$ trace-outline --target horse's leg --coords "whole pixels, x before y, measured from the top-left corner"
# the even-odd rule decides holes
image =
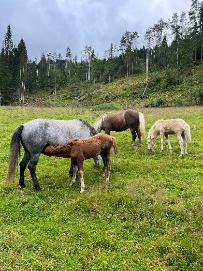
[[[185,151],[186,156],[188,154],[187,149],[187,140],[185,139],[183,139],[183,143]]]
[[[136,136],[137,136],[134,128],[130,128],[132,136],[131,148],[132,146],[132,149],[135,145]],[[139,137],[139,146],[141,146],[141,141]]]
[[[180,157],[182,157],[184,153],[183,148],[183,139],[181,135],[177,135],[177,139],[178,138],[181,151]]]
[[[169,138],[169,136],[170,135],[166,134],[165,135],[169,149],[170,153],[172,152],[172,148]]]
[[[103,153],[99,154],[101,155],[103,163],[102,175],[104,178],[106,171],[106,163],[107,165],[106,159],[106,155]]]
[[[99,154],[98,156],[94,158],[95,166],[95,167],[99,168],[97,167],[100,167],[101,163],[101,157]]]
[[[110,153],[107,157],[107,166],[106,164],[107,174],[106,183],[109,183],[110,176],[111,162],[110,157]]]
[[[163,148],[164,139],[164,135],[161,131],[160,135],[161,141],[161,151],[163,151],[164,147]]]
[[[139,140],[139,142],[138,146],[141,147],[141,135],[140,128],[139,126],[136,130],[137,135]]]
[[[71,165],[69,171],[69,176],[72,177],[73,177],[73,160],[71,158]]]
[[[81,189],[80,193],[83,193],[85,189],[84,176],[83,165],[83,161],[79,161],[78,164],[78,168],[80,177],[81,185]]]
[[[29,152],[25,151],[23,158],[20,163],[20,173],[19,184],[21,188],[24,188],[25,186],[24,177],[24,173],[28,163],[30,159],[30,155]]]
[[[109,129],[105,129],[105,134],[111,135],[110,134],[110,130]]]
[[[72,176],[72,180],[69,186],[72,186],[76,181],[78,169],[78,167],[77,163],[73,163],[73,160],[72,162],[73,173]]]
[[[186,156],[188,154],[187,151],[187,141],[184,133],[182,133],[183,142],[183,146],[184,150],[183,153],[185,151]]]
[[[101,154],[104,166],[103,168],[102,175],[103,176],[105,176],[106,172],[107,174],[106,183],[109,183],[110,173],[111,164],[110,157],[110,151],[107,153],[103,153]]]
[[[37,190],[41,190],[41,188],[38,182],[36,174],[36,167],[39,159],[40,153],[33,155],[32,153],[28,167],[29,170],[32,178],[33,183],[33,187]]]

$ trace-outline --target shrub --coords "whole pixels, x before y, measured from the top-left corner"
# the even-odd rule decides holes
[[[199,91],[199,98],[198,96],[199,104],[202,105],[203,105],[203,91]]]

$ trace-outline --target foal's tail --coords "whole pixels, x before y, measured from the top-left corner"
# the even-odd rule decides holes
[[[113,148],[114,154],[117,154],[118,150],[117,142],[115,137],[113,136],[111,136],[113,144]]]
[[[185,123],[183,129],[184,129],[184,133],[186,140],[187,141],[191,141],[191,135],[190,128],[189,124]]]
[[[139,112],[139,119],[140,127],[141,137],[144,138],[145,136],[145,118],[143,113]]]
[[[10,151],[8,167],[7,177],[6,181],[7,183],[11,183],[13,181],[17,164],[19,156],[20,156],[21,138],[21,134],[24,127],[22,124],[15,129],[11,139],[10,147]]]

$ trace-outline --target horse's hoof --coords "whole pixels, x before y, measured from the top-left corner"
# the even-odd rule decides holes
[[[25,184],[19,184],[20,188],[23,189],[26,187]]]
[[[39,185],[35,185],[37,186],[34,186],[34,189],[38,191],[42,190],[42,189]]]
[[[85,191],[85,187],[81,187],[80,193],[83,193]]]

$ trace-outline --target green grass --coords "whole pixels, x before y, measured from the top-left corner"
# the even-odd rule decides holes
[[[188,145],[188,156],[179,159],[180,149],[175,135],[170,137],[174,153],[170,154],[166,145],[163,153],[160,152],[160,138],[157,139],[153,153],[148,152],[145,138],[141,149],[136,145],[133,151],[130,147],[131,138],[129,130],[119,133],[111,132],[117,138],[119,151],[116,156],[112,154],[112,167],[109,187],[105,185],[104,178],[100,176],[101,170],[93,168],[93,160],[87,160],[84,165],[86,190],[83,194],[79,194],[80,186],[79,181],[71,188],[67,185],[70,181],[68,174],[70,161],[59,158],[41,156],[37,169],[38,178],[43,190],[39,192],[33,190],[30,176],[27,169],[25,179],[27,187],[22,191],[18,186],[19,169],[17,170],[14,183],[7,187],[5,183],[9,151],[10,138],[15,127],[20,124],[34,118],[43,118],[62,119],[81,118],[93,123],[103,111],[97,112],[67,108],[42,108],[0,107],[1,120],[0,125],[1,132],[0,136],[1,142],[0,159],[1,163],[0,176],[0,271],[23,270],[75,270],[144,270],[178,270],[203,270],[203,229],[202,225],[203,217],[203,171],[202,166],[203,156],[202,152],[203,148],[203,107],[163,108],[145,108],[141,110],[145,115],[147,132],[156,119],[181,117],[191,125],[192,140]]]

